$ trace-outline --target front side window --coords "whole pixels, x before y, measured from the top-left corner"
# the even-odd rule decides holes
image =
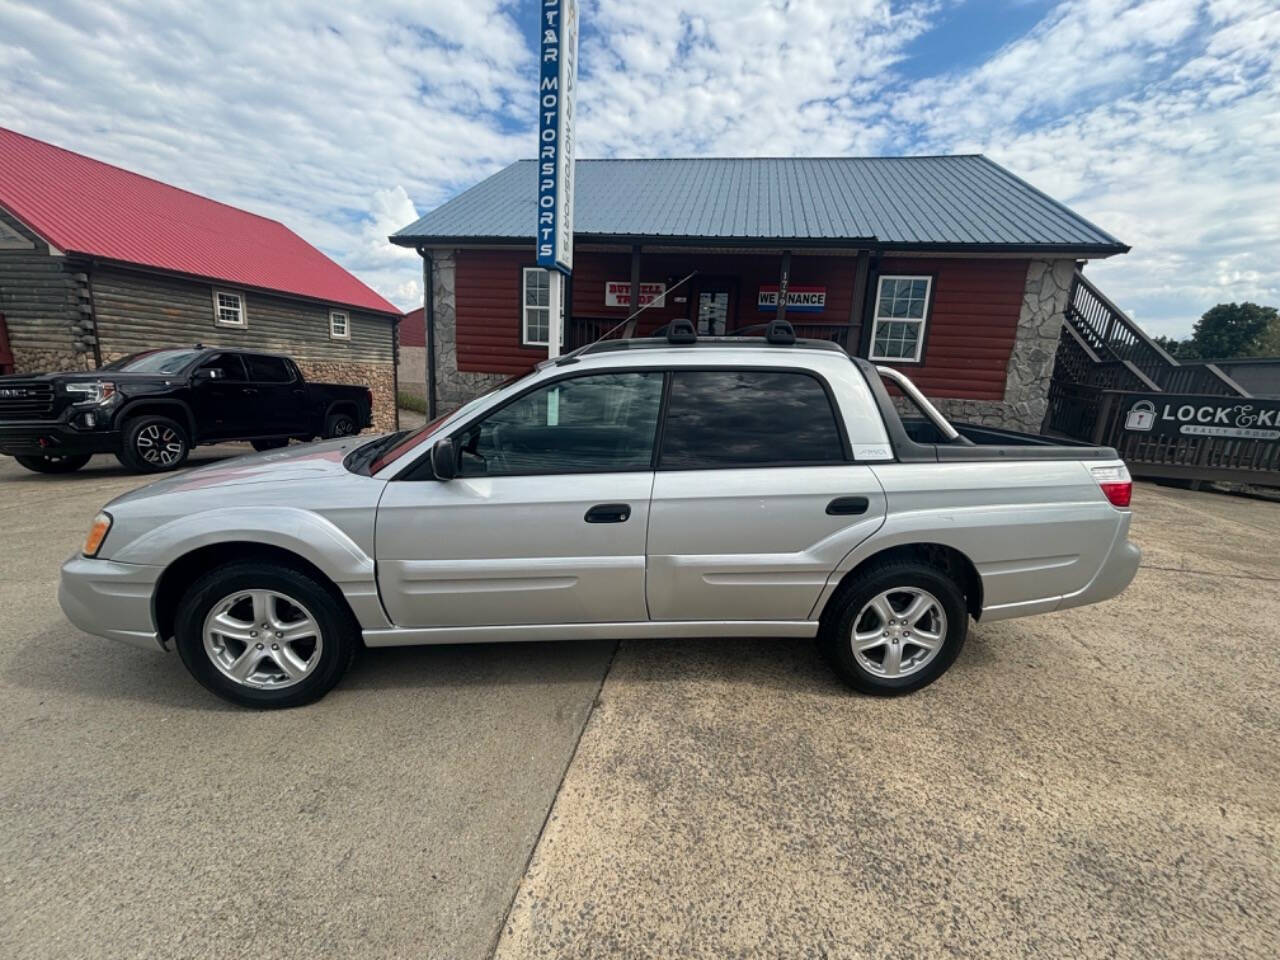
[[[663,384],[662,372],[631,372],[583,376],[561,381],[539,388],[506,405],[457,436],[460,477],[650,470]]]
[[[917,362],[922,358],[932,277],[927,276],[883,276],[879,280],[870,353],[870,359],[904,362]]]
[[[345,340],[350,339],[350,335],[349,314],[343,311],[331,311],[329,315],[330,323],[330,335],[332,339],[341,339]]]
[[[250,354],[245,354],[244,358],[250,381],[268,383],[286,383],[292,380],[293,376],[288,364],[282,358]]]
[[[522,268],[522,302],[523,306],[522,341],[525,346],[549,346],[550,326],[550,272],[541,268]],[[564,326],[562,322],[560,333],[560,344],[563,345]],[[561,308],[563,314],[563,302]]]
[[[234,382],[242,382],[246,381],[244,366],[239,356],[235,354],[221,354],[203,364],[201,368],[219,371],[218,380]]]
[[[844,448],[831,401],[821,383],[812,375],[796,371],[674,371],[664,426],[659,469],[706,469],[732,467],[779,466],[844,462]]]
[[[243,295],[235,292],[214,290],[214,315],[216,325],[241,328],[247,326]]]

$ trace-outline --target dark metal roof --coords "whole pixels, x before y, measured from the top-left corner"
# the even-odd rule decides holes
[[[715,242],[743,244],[764,241],[797,241],[797,246],[855,242],[895,248],[980,247],[995,250],[1040,249],[1108,254],[1128,251],[1126,245],[982,155],[934,157],[579,160],[576,164],[575,236],[582,240],[632,239],[653,242]],[[537,168],[529,160],[515,162],[391,236],[393,242],[408,246],[438,242],[533,242]]]

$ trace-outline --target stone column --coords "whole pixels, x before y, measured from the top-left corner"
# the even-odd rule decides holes
[[[1009,427],[1037,433],[1046,411],[1048,390],[1075,269],[1074,260],[1032,260],[1029,264],[1015,342],[1008,365],[1004,400]]]

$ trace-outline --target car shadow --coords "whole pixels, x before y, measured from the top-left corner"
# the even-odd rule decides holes
[[[702,682],[733,686],[762,687],[821,695],[855,696],[827,664],[811,639],[750,637],[740,638],[512,642],[376,648],[362,650],[335,692],[368,694],[380,690],[450,691],[464,688],[575,685],[600,680],[608,669],[619,682],[646,684]],[[3,681],[16,686],[89,698],[137,700],[175,709],[213,711],[239,710],[200,687],[188,674],[176,652],[154,652],[61,629],[51,629],[28,639],[15,653],[4,672]],[[951,671],[990,669],[992,658],[988,646],[972,637]]]
[[[28,470],[9,457],[0,456],[0,463],[8,469],[3,470],[4,478],[10,482],[66,483],[71,484],[86,480],[134,477],[141,483],[169,475],[165,473],[151,474],[138,473],[123,466],[112,454],[100,454],[94,456],[85,466],[71,473],[59,474],[44,474]],[[216,463],[253,452],[252,446],[245,445],[219,445],[206,448],[197,448],[181,468],[172,472],[179,473],[191,469]]]

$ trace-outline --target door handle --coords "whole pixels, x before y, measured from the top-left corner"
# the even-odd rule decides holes
[[[631,505],[624,503],[607,503],[596,505],[590,508],[583,517],[586,523],[615,523],[628,521],[631,511]]]
[[[256,388],[246,387],[242,389],[242,393],[247,395],[256,394],[259,392]]]
[[[859,515],[865,513],[869,506],[869,498],[862,496],[850,496],[833,499],[826,507],[826,514],[831,515]]]

